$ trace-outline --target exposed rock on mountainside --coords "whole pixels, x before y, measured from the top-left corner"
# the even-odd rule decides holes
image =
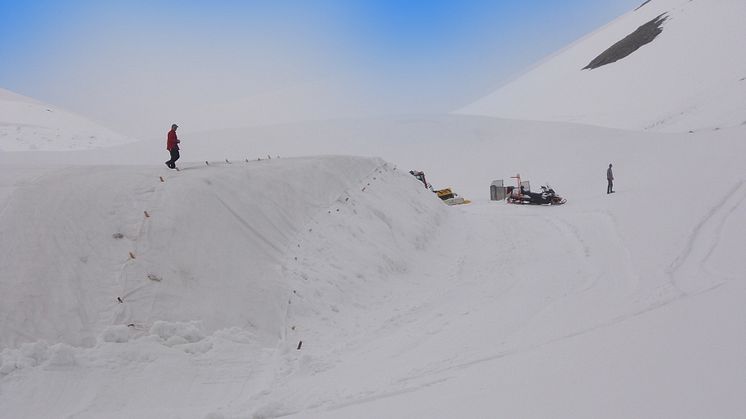
[[[613,63],[628,56],[641,47],[653,41],[656,37],[662,33],[662,25],[668,18],[665,14],[661,14],[654,19],[639,27],[632,33],[609,48],[590,62],[583,70],[588,69],[594,69],[609,64]]]

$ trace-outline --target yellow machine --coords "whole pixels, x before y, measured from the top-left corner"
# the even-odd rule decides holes
[[[408,172],[424,184],[425,188],[432,190],[442,200],[448,205],[455,205],[468,204],[472,202],[461,197],[460,197],[449,188],[438,190],[434,190],[430,184],[426,181],[424,172],[412,170],[413,171]]]
[[[439,190],[434,190],[438,197],[442,200],[448,205],[457,205],[468,204],[472,202],[463,198],[459,196],[455,193],[449,188]]]

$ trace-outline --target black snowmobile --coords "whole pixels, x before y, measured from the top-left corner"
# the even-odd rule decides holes
[[[560,205],[566,203],[567,200],[556,194],[554,190],[548,185],[544,186],[541,186],[542,192],[531,192],[522,186],[519,188],[509,187],[507,202],[515,204],[549,205]]]

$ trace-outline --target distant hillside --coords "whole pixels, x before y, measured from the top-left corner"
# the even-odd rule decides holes
[[[739,43],[746,38],[746,2],[735,0],[707,1],[675,0],[651,0],[552,56],[526,74],[489,95],[458,111],[462,113],[519,119],[573,122],[626,129],[680,132],[717,129],[746,124],[746,52]]]
[[[117,145],[133,141],[133,140],[94,123],[82,117],[55,107],[0,88],[0,151],[27,151],[31,150],[52,151],[86,149]]]

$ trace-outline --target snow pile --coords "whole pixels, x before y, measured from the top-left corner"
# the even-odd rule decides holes
[[[327,157],[184,166],[180,172],[164,173],[165,168],[75,167],[53,170],[11,192],[0,217],[2,238],[0,283],[5,291],[0,296],[0,314],[6,321],[0,335],[2,347],[38,339],[77,345],[94,345],[97,335],[110,325],[102,339],[110,343],[129,340],[125,328],[149,329],[168,343],[195,342],[201,335],[194,330],[172,330],[157,321],[182,322],[200,320],[208,331],[234,326],[250,329],[271,342],[283,334],[288,296],[293,296],[296,285],[284,279],[284,270],[304,279],[330,281],[328,273],[317,276],[296,266],[312,256],[300,253],[306,250],[323,253],[329,262],[340,257],[338,271],[350,260],[362,268],[348,274],[357,280],[379,278],[407,267],[407,260],[399,255],[410,243],[422,250],[431,222],[438,217],[426,208],[441,205],[429,192],[419,190],[410,175],[398,173],[391,165],[376,159]],[[342,234],[361,240],[353,249],[337,241]],[[384,266],[374,263],[382,258],[387,261]],[[348,287],[364,290],[351,282]]]
[[[195,321],[184,323],[176,323],[161,321],[155,321],[150,330],[150,334],[157,336],[169,346],[181,344],[200,342],[204,337],[200,323]]]
[[[131,334],[131,330],[128,326],[124,325],[114,325],[105,328],[100,335],[99,339],[104,342],[123,343],[129,341]]]
[[[532,70],[493,93],[460,110],[459,113],[494,116],[519,119],[574,122],[627,129],[678,132],[721,129],[746,124],[746,55],[738,42],[746,37],[746,27],[742,23],[746,10],[746,3],[739,0],[705,1],[675,0],[653,0],[587,36],[547,59]],[[623,40],[630,41],[638,28],[642,29],[659,18],[666,20],[659,24],[662,33],[627,56],[615,62],[590,70],[583,69],[597,57],[607,53],[612,45],[627,52],[635,46],[618,44]]]
[[[181,322],[168,322],[159,320],[154,322],[147,334],[149,336],[157,337],[161,342],[167,346],[173,346],[199,342],[204,339],[203,325],[199,321]],[[99,343],[125,343],[134,338],[142,336],[143,332],[133,324],[127,325],[114,325],[105,327],[98,337]]]
[[[1,201],[0,228],[3,233],[3,257],[1,316],[7,321],[1,335],[4,348],[0,361],[5,396],[32,386],[52,391],[62,378],[49,378],[50,371],[70,371],[80,377],[80,389],[95,398],[74,396],[51,410],[32,404],[15,405],[12,411],[19,416],[68,415],[91,403],[128,399],[120,417],[128,417],[143,408],[140,417],[156,417],[163,411],[140,404],[147,399],[136,396],[144,380],[164,388],[158,391],[164,400],[191,390],[173,383],[176,367],[190,375],[197,369],[210,376],[233,376],[233,365],[240,361],[258,383],[274,374],[269,367],[277,356],[270,348],[279,346],[290,369],[307,376],[331,367],[326,361],[305,357],[299,365],[290,352],[301,339],[313,347],[335,346],[340,334],[352,336],[361,334],[360,324],[403,286],[390,281],[409,272],[415,259],[422,256],[446,216],[446,207],[412,176],[377,158],[317,157],[201,165],[184,164],[180,172],[168,172],[163,168],[81,167],[51,168],[29,180],[21,169],[16,176],[24,179]],[[198,386],[193,401],[212,405],[219,401]],[[175,404],[161,400],[163,408],[171,411]],[[115,379],[118,386],[95,385]],[[207,410],[198,417],[221,414]],[[184,408],[193,414],[194,404]]]
[[[135,140],[121,135],[79,116],[63,110],[14,93],[0,88],[0,151],[57,150],[67,150],[86,149],[124,144]]]

